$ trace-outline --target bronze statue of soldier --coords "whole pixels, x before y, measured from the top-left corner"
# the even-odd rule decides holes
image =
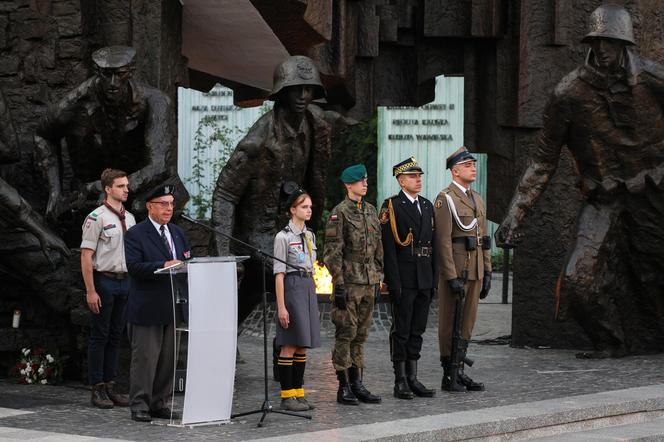
[[[514,246],[522,235],[518,231],[524,216],[532,208],[556,169],[563,144],[569,148],[580,175],[580,189],[584,199],[576,224],[576,238],[569,252],[557,285],[559,320],[571,316],[581,325],[595,346],[595,352],[578,355],[588,357],[618,357],[626,354],[664,350],[664,187],[664,68],[655,62],[642,58],[632,50],[635,43],[630,15],[623,7],[603,4],[591,14],[589,22],[590,31],[582,40],[590,46],[585,64],[568,74],[556,87],[544,113],[541,139],[530,163],[520,180],[506,216],[496,234],[497,244],[507,246]]]
[[[291,56],[276,66],[273,79],[273,88],[269,99],[274,101],[274,108],[259,119],[239,143],[219,175],[213,195],[212,224],[215,228],[271,254],[274,236],[287,222],[286,212],[282,208],[289,193],[288,186],[298,186],[307,190],[313,202],[312,229],[319,220],[324,203],[327,169],[331,151],[331,125],[326,119],[340,116],[335,113],[327,113],[311,103],[315,99],[325,98],[325,92],[317,69],[312,60],[304,56]],[[259,300],[262,288],[260,275],[263,270],[260,261],[252,259],[244,263],[245,273],[253,276],[242,279],[240,287],[240,320],[244,319]],[[246,250],[237,247],[221,235],[216,235],[215,241],[216,253],[221,256],[232,254],[247,254]]]
[[[71,221],[78,227],[81,217],[98,205],[97,200],[102,193],[98,177],[105,168],[125,169],[129,174],[133,197],[132,212],[144,212],[139,203],[150,189],[167,181],[178,186],[179,204],[186,202],[187,194],[177,175],[171,127],[173,121],[170,99],[162,92],[133,80],[136,53],[133,48],[124,46],[112,46],[99,49],[92,54],[96,74],[70,92],[55,105],[39,123],[35,135],[37,159],[46,179],[49,193],[46,214],[48,218],[57,221],[73,209],[81,216]]]
[[[46,224],[40,214],[36,212],[11,184],[0,177],[0,230],[3,240],[0,246],[0,274],[4,274],[20,283],[27,283],[40,298],[50,307],[57,312],[66,313],[70,307],[70,272],[65,263],[71,253],[65,244]],[[18,161],[19,155],[18,138],[3,94],[0,91],[0,164],[10,164]]]

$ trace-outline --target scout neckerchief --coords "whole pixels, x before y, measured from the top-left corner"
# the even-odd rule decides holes
[[[121,205],[121,209],[119,212],[108,203],[106,199],[103,201],[103,205],[107,208],[119,218],[121,223],[123,233],[126,233],[127,230],[126,225],[125,218],[126,220],[126,211],[123,205]]]
[[[306,226],[303,231],[300,233],[300,237],[302,242],[303,251],[305,248],[305,243],[306,245],[306,249],[308,250],[309,254],[309,261],[311,265],[312,270],[313,268],[313,247],[310,239],[308,235],[306,235]]]

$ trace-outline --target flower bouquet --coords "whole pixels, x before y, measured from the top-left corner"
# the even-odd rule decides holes
[[[48,353],[42,348],[36,348],[34,351],[27,348],[22,348],[18,361],[12,370],[13,377],[16,379],[17,383],[24,384],[56,384],[62,380],[62,360]]]

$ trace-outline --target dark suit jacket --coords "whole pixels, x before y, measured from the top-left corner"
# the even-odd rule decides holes
[[[144,325],[165,325],[173,322],[173,304],[170,277],[166,275],[155,275],[154,271],[163,267],[166,261],[173,259],[159,234],[148,218],[128,230],[125,236],[125,254],[127,267],[130,278],[130,284],[127,311],[127,320],[129,324]],[[190,255],[190,248],[183,231],[176,224],[168,223],[168,227],[174,243],[178,259],[183,260]]]
[[[412,252],[414,248],[423,247],[433,247],[433,236],[434,228],[432,203],[420,195],[418,198],[422,214],[416,208],[402,191],[397,194],[385,200],[382,206],[380,216],[384,254],[384,267],[385,281],[391,291],[404,288],[417,289],[433,289],[436,285],[434,255],[432,251],[429,257],[419,257]],[[388,199],[392,200],[398,235],[401,241],[405,240],[410,228],[413,234],[413,241],[412,246],[403,247],[395,242],[392,231],[388,211]]]

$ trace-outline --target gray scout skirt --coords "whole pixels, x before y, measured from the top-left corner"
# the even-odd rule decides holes
[[[298,271],[285,274],[284,281],[284,289],[285,305],[289,315],[289,329],[283,329],[276,314],[276,346],[288,345],[311,348],[320,347],[320,330],[319,311],[313,278],[301,276]]]

